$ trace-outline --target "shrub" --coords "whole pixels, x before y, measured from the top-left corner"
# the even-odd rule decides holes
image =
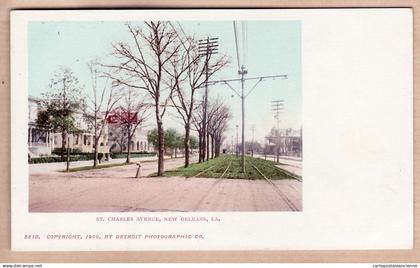
[[[77,149],[78,148],[74,149],[71,149],[70,154],[71,155],[88,155],[93,153],[91,152],[82,152],[81,149]],[[61,155],[61,148],[55,148],[52,152],[52,154]],[[65,151],[65,155],[67,152],[68,151]]]
[[[46,157],[41,157],[31,158],[27,161],[31,164],[44,163],[62,162],[64,162],[67,160],[61,161],[61,156],[48,156]],[[94,156],[90,153],[91,154],[70,155],[70,160],[71,162],[75,161],[92,160],[93,160]]]
[[[130,154],[132,158],[141,157],[155,156],[156,154],[157,153],[143,152],[134,152]],[[110,153],[110,157],[113,159],[122,158],[126,158],[127,156],[127,152],[122,152],[124,153]]]

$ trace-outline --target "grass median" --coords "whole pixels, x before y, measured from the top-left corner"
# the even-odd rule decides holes
[[[301,180],[301,177],[277,166],[278,163],[271,161],[245,156],[245,173],[242,172],[240,162],[242,158],[232,155],[222,155],[217,158],[201,163],[192,164],[187,168],[179,168],[167,171],[163,174],[166,176],[180,176],[189,178],[194,177],[220,178],[235,179],[250,179],[254,180],[259,179],[265,179],[258,170],[268,178],[273,180],[286,179],[292,179]]]

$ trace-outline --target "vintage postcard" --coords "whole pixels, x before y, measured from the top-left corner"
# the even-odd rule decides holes
[[[264,10],[106,10],[16,11],[11,12],[12,153],[12,249],[17,250],[260,250],[283,249],[405,249],[413,247],[413,124],[412,15],[410,9]]]

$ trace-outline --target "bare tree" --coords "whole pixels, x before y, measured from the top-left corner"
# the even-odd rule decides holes
[[[203,158],[201,156],[203,144],[204,134],[202,122],[203,118],[203,114],[202,104],[200,104],[195,110],[195,111],[192,116],[192,126],[195,131],[197,131],[198,137],[198,145],[199,157],[198,161],[200,164],[203,160]]]
[[[231,114],[228,106],[224,105],[218,110],[218,111],[216,115],[212,118],[212,123],[211,127],[212,131],[212,143],[214,147],[214,157],[218,157],[220,154],[220,150],[223,143],[224,138],[225,138],[223,134],[227,130],[228,126],[228,122],[231,116]]]
[[[144,123],[148,119],[147,113],[150,105],[145,102],[134,88],[125,88],[122,99],[117,108],[112,111],[112,119],[109,120],[120,128],[125,131],[126,135],[127,147],[127,154],[126,163],[130,163],[131,159],[131,144],[134,136],[138,127]]]
[[[196,96],[197,91],[203,86],[207,79],[214,75],[218,71],[229,62],[226,56],[223,56],[212,61],[210,61],[211,57],[204,57],[199,53],[198,46],[198,42],[191,37],[187,37],[184,39],[178,36],[182,46],[180,47],[179,51],[170,61],[171,65],[165,69],[170,78],[167,81],[168,86],[172,89],[173,93],[171,96],[171,100],[173,105],[176,109],[183,122],[185,131],[184,140],[184,149],[185,155],[184,168],[189,166],[190,139],[191,125],[193,112],[197,106]],[[206,75],[206,69],[207,71],[207,78]]]
[[[120,98],[120,96],[117,96],[115,92],[115,87],[109,86],[107,80],[102,86],[98,84],[98,80],[100,73],[98,62],[95,59],[87,64],[90,71],[91,79],[92,96],[87,96],[89,103],[85,108],[85,120],[91,125],[93,129],[93,133],[94,159],[93,165],[95,168],[98,164],[98,150],[99,142],[105,131],[107,125],[106,121],[111,111]]]
[[[210,101],[209,110],[209,115],[208,113],[209,118],[207,128],[207,132],[211,138],[209,143],[211,143],[211,152],[209,152],[209,156],[211,156],[211,158],[218,157],[220,153],[220,148],[222,144],[223,140],[223,134],[227,127],[228,120],[230,119],[231,115],[229,107],[225,104],[219,99],[215,99]]]
[[[116,84],[126,86],[135,89],[146,91],[152,99],[155,110],[155,115],[159,138],[158,149],[158,170],[157,175],[162,176],[164,168],[164,135],[163,118],[173,89],[168,89],[165,95],[164,76],[164,70],[165,66],[169,65],[171,60],[178,51],[180,44],[176,45],[176,32],[170,27],[169,23],[160,21],[154,22],[144,22],[145,30],[138,26],[127,25],[130,34],[132,38],[133,44],[121,42],[113,44],[113,54],[119,62],[115,64],[109,64],[103,65],[110,68],[109,76],[113,79]]]

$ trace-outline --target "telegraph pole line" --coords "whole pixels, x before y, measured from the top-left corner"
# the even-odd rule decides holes
[[[208,86],[209,68],[208,63],[210,59],[212,54],[217,54],[218,42],[218,38],[211,38],[207,37],[206,39],[199,40],[199,55],[205,57],[205,90],[203,104],[203,112],[202,131],[203,131],[201,151],[199,156],[200,160],[204,161],[206,157],[207,152],[207,161],[209,158],[209,135],[207,130],[208,124],[207,120],[208,92]]]
[[[272,102],[272,110],[274,114],[274,116],[277,120],[277,157],[276,161],[279,162],[280,146],[280,133],[279,124],[280,114],[283,110],[284,100],[275,100],[273,101]]]

